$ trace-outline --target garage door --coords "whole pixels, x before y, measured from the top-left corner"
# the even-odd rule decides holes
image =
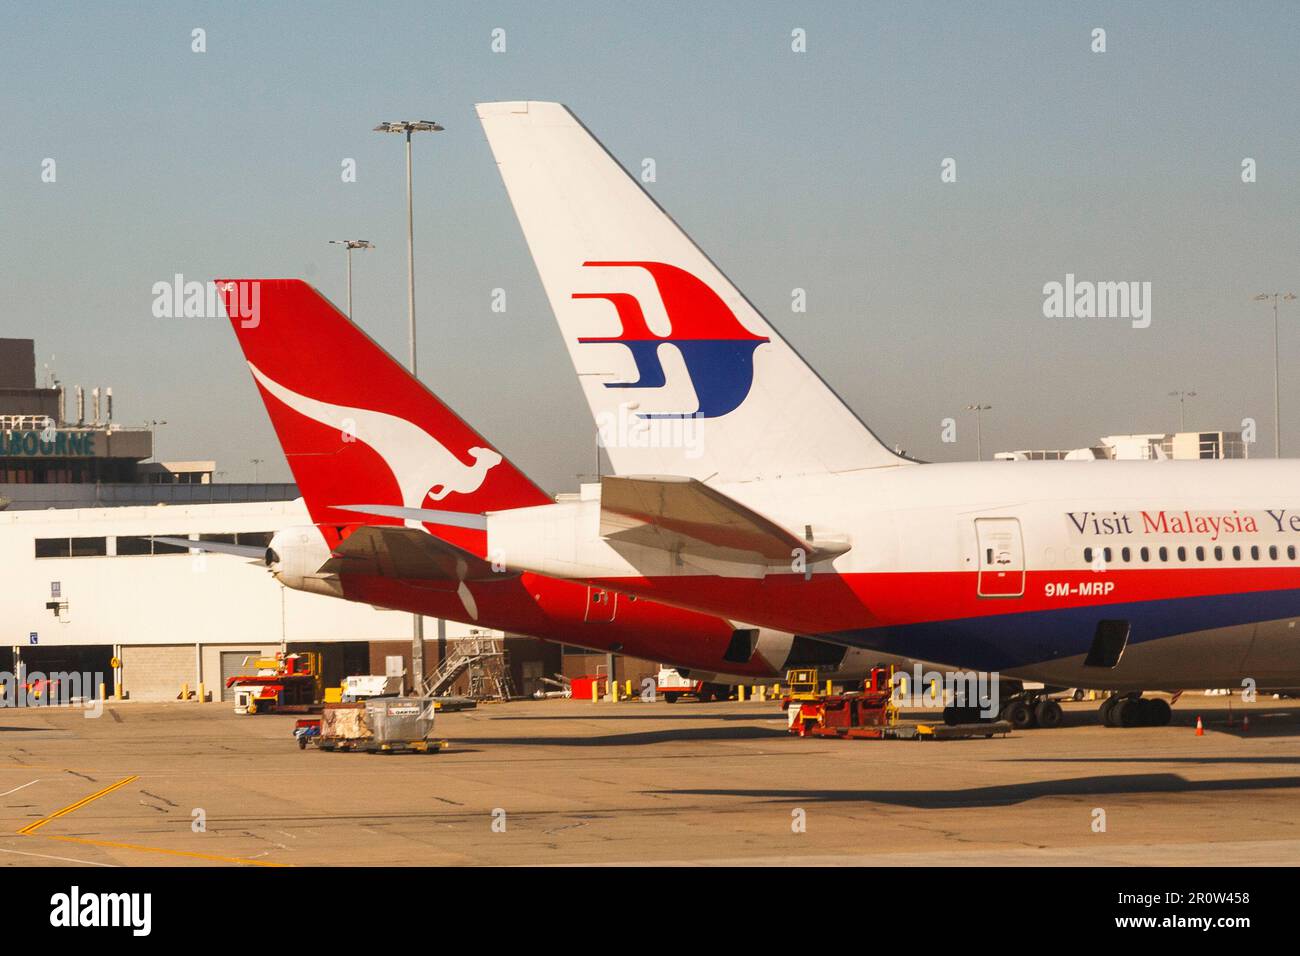
[[[259,651],[222,651],[221,656],[221,700],[231,702],[235,700],[233,688],[227,686],[229,677],[256,674],[255,660],[259,657]],[[245,659],[249,660],[248,665],[244,664]]]

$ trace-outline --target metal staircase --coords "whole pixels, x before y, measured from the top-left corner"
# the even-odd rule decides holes
[[[469,637],[449,641],[449,654],[424,681],[423,696],[445,696],[447,691],[462,673],[469,671],[469,696],[476,700],[510,700],[514,695],[507,656],[502,638],[473,634]]]

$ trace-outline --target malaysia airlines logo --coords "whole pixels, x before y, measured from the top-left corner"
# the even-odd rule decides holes
[[[657,352],[661,344],[671,344],[679,350],[699,401],[697,411],[646,413],[637,416],[650,419],[715,418],[729,414],[744,402],[754,383],[754,350],[771,339],[750,333],[716,292],[695,275],[667,263],[643,261],[586,261],[584,267],[632,267],[644,269],[653,278],[672,328],[666,336],[657,335],[648,327],[641,304],[634,295],[624,292],[574,293],[573,299],[605,299],[615,306],[621,325],[621,335],[606,337],[579,337],[579,344],[618,344],[627,347],[637,367],[636,381],[604,383],[607,388],[663,388],[667,383],[664,369]]]
[[[502,456],[491,448],[471,447],[466,452],[475,462],[468,466],[425,430],[402,418],[378,411],[335,405],[301,395],[271,379],[250,362],[249,367],[257,382],[277,399],[305,417],[333,428],[373,449],[384,461],[398,483],[404,507],[425,508],[426,500],[439,501],[454,493],[469,495],[478,490],[491,469],[502,462]]]

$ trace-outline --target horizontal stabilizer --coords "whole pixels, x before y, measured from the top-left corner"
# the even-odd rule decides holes
[[[320,568],[320,573],[361,574],[401,579],[438,580],[458,582],[498,579],[509,575],[493,570],[490,562],[419,529],[385,525],[359,527],[333,549],[331,558]]]
[[[213,541],[193,540],[186,538],[163,536],[154,536],[151,540],[168,545],[206,552],[222,553],[250,559],[258,563],[264,563],[267,548],[263,545],[242,545],[231,543]]]
[[[743,504],[696,479],[677,476],[610,476],[602,479],[600,534],[613,544],[630,544],[673,552],[693,559],[755,565],[788,565],[799,551],[807,564],[831,559],[850,550],[847,541],[835,539],[813,541],[807,536],[799,536]]]
[[[486,516],[481,514],[412,508],[375,504],[331,505],[334,510],[364,514],[372,516],[396,518],[408,521],[480,530],[485,530],[487,526]]]

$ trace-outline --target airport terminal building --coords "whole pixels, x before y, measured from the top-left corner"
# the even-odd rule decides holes
[[[271,578],[265,567],[229,555],[200,553],[150,540],[155,534],[248,544],[265,544],[278,528],[310,522],[301,502],[170,505],[0,512],[0,561],[7,570],[0,610],[12,642],[0,647],[0,671],[104,673],[110,695],[116,682],[131,699],[162,700],[177,698],[183,685],[205,685],[219,699],[227,677],[244,672],[244,658],[269,656],[280,650],[323,650],[326,675],[370,672],[372,648],[410,638],[410,616],[287,589]]]

